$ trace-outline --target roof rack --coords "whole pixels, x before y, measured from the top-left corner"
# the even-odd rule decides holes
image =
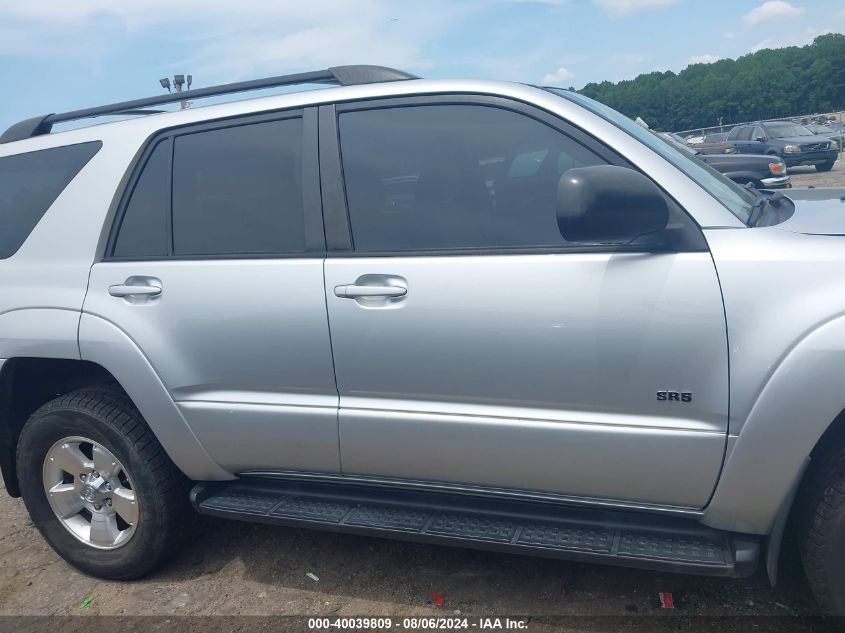
[[[143,109],[153,106],[181,101],[276,87],[305,84],[330,84],[344,86],[417,79],[415,75],[387,67],[368,65],[334,66],[323,70],[245,81],[174,93],[67,112],[50,114],[23,120],[9,127],[0,137],[0,143],[12,142],[50,133],[54,124],[70,121],[101,116],[115,116],[131,114],[152,114],[158,112]]]

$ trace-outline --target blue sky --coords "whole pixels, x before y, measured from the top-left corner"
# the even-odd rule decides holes
[[[241,0],[226,2],[199,0],[0,0],[0,131],[20,118],[161,93],[158,78],[179,73],[193,73],[195,88],[224,82],[352,63],[372,63],[394,66],[431,78],[460,77],[496,78],[579,87],[590,81],[627,79],[651,70],[680,70],[691,63],[740,56],[760,48],[807,44],[820,32],[845,32],[845,3],[841,0],[469,0]]]

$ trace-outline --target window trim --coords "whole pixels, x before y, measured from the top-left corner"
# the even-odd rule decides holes
[[[612,165],[640,170],[611,148],[583,130],[553,114],[528,103],[504,97],[480,94],[457,93],[447,94],[369,99],[319,106],[319,133],[322,199],[328,257],[359,258],[500,255],[600,253],[625,253],[710,252],[703,234],[693,217],[657,183],[671,207],[675,207],[688,218],[702,247],[697,249],[670,250],[638,245],[572,245],[521,247],[470,247],[391,251],[361,251],[354,248],[343,168],[339,124],[340,115],[347,112],[433,105],[473,105],[498,108],[531,118],[570,138]]]
[[[316,107],[291,109],[201,122],[157,131],[144,142],[126,171],[116,193],[105,226],[109,227],[101,237],[97,261],[108,262],[149,261],[194,261],[304,259],[322,258],[326,256],[325,237],[320,199],[320,181],[317,144],[317,132],[318,128]],[[305,234],[305,251],[293,252],[205,254],[174,255],[172,228],[173,161],[175,149],[175,139],[180,136],[259,123],[282,121],[291,119],[302,119],[302,185]],[[164,256],[115,256],[114,251],[120,229],[130,201],[142,173],[159,142],[169,142],[170,152],[168,187],[170,191],[167,202],[167,242],[168,254]]]

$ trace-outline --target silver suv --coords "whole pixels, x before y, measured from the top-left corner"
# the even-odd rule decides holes
[[[755,192],[744,189],[610,109],[567,90],[485,81],[425,81],[385,67],[346,67],[191,91],[192,99],[274,86],[333,82],[333,87],[179,111],[151,113],[149,107],[186,98],[184,93],[29,119],[7,130],[0,143],[0,359],[0,461],[7,491],[22,498],[43,536],[71,565],[98,577],[126,579],[149,573],[174,550],[189,512],[245,520],[717,576],[750,575],[763,559],[774,581],[786,523],[796,526],[808,578],[824,608],[845,613],[845,207],[838,191]],[[120,114],[126,120],[50,134],[57,122]]]

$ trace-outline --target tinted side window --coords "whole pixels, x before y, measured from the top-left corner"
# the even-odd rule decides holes
[[[170,165],[171,143],[168,139],[158,143],[149,158],[135,186],[123,217],[113,253],[117,257],[147,257],[164,256],[168,255],[167,236],[167,208],[170,191]]]
[[[286,254],[305,251],[304,213],[302,191],[302,152],[303,136],[301,119],[264,122],[177,136],[174,142],[172,218],[173,226],[173,254],[178,255]]]
[[[0,259],[11,257],[18,250],[47,211],[66,187],[103,145],[97,141],[19,154],[0,158]]]
[[[751,136],[752,128],[750,127],[745,127],[740,130],[738,136],[738,140],[750,140]]]
[[[339,117],[342,156],[352,234],[356,250],[374,252],[482,248],[552,247],[565,244],[556,224],[555,203],[559,178],[566,169],[606,162],[579,143],[535,119],[503,109],[478,105],[431,105],[348,112]]]

